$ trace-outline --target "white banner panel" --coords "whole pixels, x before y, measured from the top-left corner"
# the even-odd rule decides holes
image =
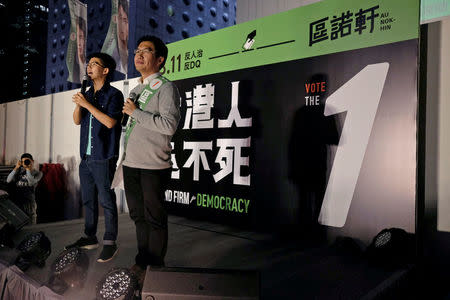
[[[438,189],[437,193],[438,197],[438,213],[437,227],[439,231],[445,231],[450,232],[450,186],[449,182],[450,178],[450,158],[449,154],[450,148],[450,138],[449,134],[450,124],[450,119],[447,117],[450,112],[450,85],[448,85],[450,73],[450,58],[448,54],[450,47],[450,20],[446,20],[441,22],[441,35],[440,62],[439,83],[435,85],[439,87],[439,92],[438,124],[438,147],[437,151],[438,157],[437,172],[438,180],[437,185]],[[426,99],[429,101],[436,101],[436,99]]]
[[[6,145],[5,162],[7,164],[15,164],[16,162],[24,152],[25,146],[24,148],[25,134],[26,100],[22,100],[18,101],[7,103],[7,114],[6,135],[7,141]]]
[[[54,113],[53,118],[52,147],[51,151],[52,155],[51,154],[52,161],[59,161],[74,157],[79,161],[79,127],[74,124],[73,119],[73,112],[75,105],[72,101],[72,96],[76,91],[72,90],[66,92],[55,94],[53,105]]]
[[[48,162],[50,158],[50,139],[51,117],[51,103],[52,95],[47,95],[41,97],[33,98],[28,101],[26,139],[26,151],[33,155],[35,162],[35,167],[39,164]]]
[[[121,92],[124,86],[124,81],[122,80],[120,81],[111,82],[110,85],[120,90]]]

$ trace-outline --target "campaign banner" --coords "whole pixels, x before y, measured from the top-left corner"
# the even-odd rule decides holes
[[[388,224],[414,231],[415,205],[417,74],[419,11],[419,1],[381,1],[332,1],[322,2],[169,45],[169,57],[164,70],[167,77],[175,81],[181,96],[182,119],[172,144],[173,177],[166,193],[166,202],[171,209],[224,222],[280,224],[292,222],[292,215],[300,222],[314,222],[351,231],[362,230],[368,225],[379,230]]]
[[[411,0],[391,1],[387,0],[363,1],[341,0],[343,1],[324,1],[251,21],[169,44],[169,54],[164,70],[166,78],[175,80],[211,74],[288,61],[397,42],[410,39],[417,38],[419,33],[419,0]]]
[[[116,71],[127,75],[128,65],[128,45],[129,27],[128,23],[129,7],[129,0],[111,0],[111,19],[107,34],[103,45],[101,51],[110,55],[116,60]]]
[[[69,73],[67,81],[75,83],[81,83],[86,71],[86,52],[87,30],[87,5],[77,0],[68,0],[71,21],[70,34],[66,55],[66,65]]]

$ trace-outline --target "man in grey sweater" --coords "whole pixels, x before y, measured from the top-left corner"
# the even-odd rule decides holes
[[[162,76],[159,72],[166,62],[168,50],[165,44],[158,38],[154,36],[144,36],[138,40],[134,60],[136,69],[141,73],[140,83],[130,92],[139,96],[136,104],[128,98],[124,104],[123,112],[131,117],[128,123],[125,138],[125,157],[123,163],[123,174],[126,197],[131,219],[135,222],[137,239],[138,251],[132,271],[138,275],[142,284],[145,269],[148,265],[155,266],[163,266],[167,247],[168,232],[167,223],[167,213],[163,206],[164,202],[164,195],[171,173],[171,139],[177,129],[180,118],[180,98],[179,93],[175,85]]]
[[[21,159],[17,161],[15,167],[7,177],[7,183],[14,184],[13,188],[9,193],[13,202],[27,214],[30,218],[30,224],[36,224],[37,218],[37,206],[35,198],[35,188],[44,174],[38,170],[34,169],[34,161],[32,155],[28,153],[23,153]]]

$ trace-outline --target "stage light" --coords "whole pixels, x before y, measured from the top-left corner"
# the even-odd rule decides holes
[[[114,300],[118,299],[129,300],[133,299],[138,289],[138,282],[135,276],[129,269],[123,268],[114,268],[109,271],[97,284],[97,299],[106,300]]]
[[[21,241],[17,247],[20,253],[16,259],[15,263],[22,271],[26,271],[32,264],[34,264],[41,268],[44,267],[46,259],[47,259],[51,252],[51,242],[42,231],[36,233],[32,233],[28,235]]]
[[[83,287],[89,264],[89,258],[83,250],[77,247],[73,247],[63,251],[57,257],[51,265],[51,270],[52,274],[49,281],[49,285],[55,292],[62,293],[69,287]]]
[[[390,243],[392,239],[392,235],[391,231],[384,231],[377,235],[374,241],[374,247],[376,248],[380,248],[385,247]]]
[[[391,228],[387,229],[384,229],[374,237],[366,252],[368,258],[373,262],[386,266],[393,266],[395,267],[409,262],[414,252],[414,240],[412,234],[408,234],[405,230],[398,228]]]

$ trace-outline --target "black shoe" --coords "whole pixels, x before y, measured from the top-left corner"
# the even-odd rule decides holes
[[[87,249],[89,250],[98,248],[99,245],[96,236],[92,236],[94,237],[82,237],[79,239],[74,243],[66,246],[65,249],[66,250],[70,248],[78,247],[82,249]]]
[[[97,262],[107,262],[113,259],[113,257],[117,254],[118,250],[117,245],[104,245],[99,257],[97,260]]]

